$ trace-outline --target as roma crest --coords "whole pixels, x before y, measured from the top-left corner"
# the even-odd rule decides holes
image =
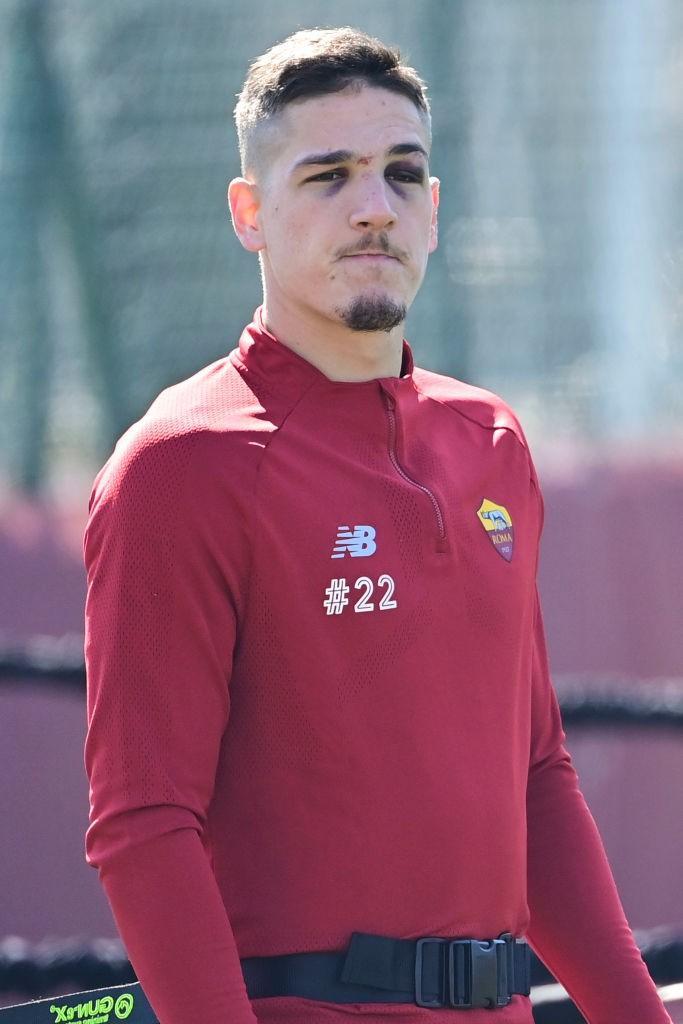
[[[477,514],[494,547],[505,560],[510,562],[513,554],[514,540],[514,530],[511,517],[507,509],[503,506],[484,498]]]

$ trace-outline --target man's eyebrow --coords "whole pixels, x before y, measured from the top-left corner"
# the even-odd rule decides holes
[[[297,161],[293,168],[293,173],[304,166],[329,166],[351,161],[355,159],[359,159],[359,155],[350,150],[340,149],[339,150],[310,154]],[[413,153],[420,153],[428,160],[428,153],[421,144],[413,142],[395,144],[386,151],[387,156],[407,155]]]
[[[429,155],[423,146],[417,143],[401,143],[392,147],[387,151],[387,155],[405,155],[413,153],[420,153],[428,160]]]
[[[353,159],[355,155],[351,150],[337,150],[314,154],[311,154],[299,160],[294,166],[294,171],[302,167],[310,165],[331,165],[349,161]]]

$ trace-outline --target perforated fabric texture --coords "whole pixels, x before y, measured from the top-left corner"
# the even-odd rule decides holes
[[[126,434],[95,482],[85,546],[89,588],[87,609],[88,729],[85,757],[92,790],[86,857],[99,871],[131,961],[162,1024],[338,1021],[343,1017],[452,1024],[452,1011],[420,1009],[414,1004],[331,1004],[294,997],[248,1000],[238,958],[345,948],[354,930],[400,937],[526,935],[593,1023],[667,1021],[627,925],[596,828],[577,785],[551,683],[535,584],[543,505],[522,431],[508,408],[493,395],[415,368],[406,344],[402,376],[357,383],[333,382],[268,333],[258,313],[230,355],[160,395],[145,417]],[[519,996],[495,1015],[499,1024],[531,1024],[529,999]],[[469,1024],[490,1024],[489,1011],[469,1011]],[[479,513],[493,509],[497,527]]]

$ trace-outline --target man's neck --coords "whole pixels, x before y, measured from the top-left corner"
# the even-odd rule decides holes
[[[298,309],[291,309],[264,299],[262,316],[265,328],[280,341],[318,369],[332,381],[360,382],[385,377],[399,377],[401,371],[403,347],[402,323],[389,332],[352,331],[342,323],[336,323],[308,311],[304,314]]]

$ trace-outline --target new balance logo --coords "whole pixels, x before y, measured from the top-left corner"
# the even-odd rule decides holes
[[[338,529],[335,544],[331,558],[343,558],[347,553],[352,557],[367,557],[373,555],[376,550],[375,536],[376,532],[372,526],[364,525],[357,525],[352,529],[346,525],[341,525]]]

